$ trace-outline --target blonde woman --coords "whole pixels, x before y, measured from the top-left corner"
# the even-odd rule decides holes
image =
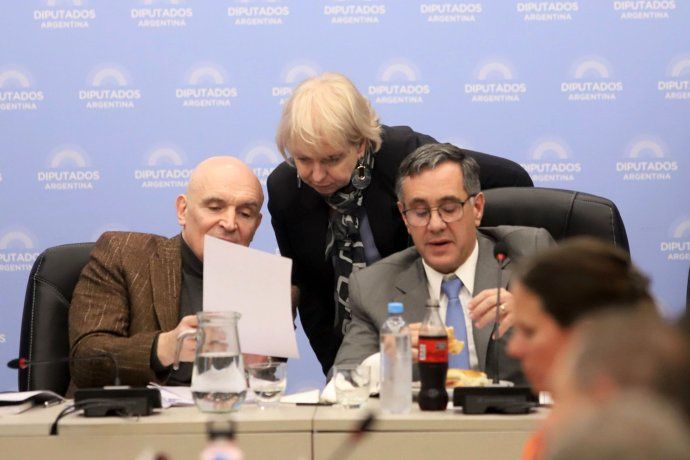
[[[390,127],[382,125],[370,103],[345,76],[334,73],[326,73],[302,82],[285,104],[276,137],[277,145],[286,160],[268,177],[269,211],[281,254],[293,260],[292,280],[301,322],[325,374],[330,369],[342,339],[344,326],[348,319],[348,280],[351,272],[407,247],[411,244],[396,204],[395,184],[398,167],[404,158],[421,145],[437,142],[432,137],[418,133],[405,126]],[[480,163],[482,188],[506,186],[532,186],[529,176],[517,163],[481,153],[466,151]]]

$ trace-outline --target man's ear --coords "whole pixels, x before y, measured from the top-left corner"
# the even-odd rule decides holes
[[[184,226],[186,223],[187,198],[188,197],[182,194],[176,198],[176,203],[177,218],[179,225]]]
[[[472,207],[474,218],[475,226],[479,228],[482,219],[484,210],[485,200],[483,193],[479,192],[473,199],[473,203]]]
[[[410,233],[410,228],[407,222],[406,217],[403,211],[405,210],[404,206],[402,202],[398,201],[397,204],[398,209],[401,214],[403,221],[407,229],[408,233]]]

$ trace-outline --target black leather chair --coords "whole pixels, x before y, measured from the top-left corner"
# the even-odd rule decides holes
[[[619,212],[615,204],[606,198],[575,191],[545,188],[510,187],[485,190],[486,204],[481,226],[516,225],[534,227],[542,227],[548,230],[555,240],[559,240],[578,235],[588,235],[604,239],[629,252],[629,245],[626,230]]]
[[[33,266],[29,276],[24,306],[20,340],[20,355],[33,362],[58,360],[69,356],[68,313],[73,291],[83,268],[87,262],[94,243],[80,243],[57,246],[47,249],[39,255]],[[62,395],[66,393],[70,380],[69,366],[66,361],[50,364],[38,364],[19,371],[19,390],[50,390]]]

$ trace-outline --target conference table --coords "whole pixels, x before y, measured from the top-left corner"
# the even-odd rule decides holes
[[[221,415],[205,414],[192,407],[178,407],[161,410],[148,417],[117,417],[87,418],[77,413],[60,420],[58,435],[50,436],[50,426],[66,403],[47,408],[35,407],[21,414],[0,416],[0,458],[8,460],[34,458],[76,459],[89,458],[112,459],[196,459],[206,444],[206,427],[208,420],[234,420],[239,445],[248,459],[329,459],[349,440],[361,421],[372,411],[377,417],[358,443],[344,453],[351,459],[387,458],[404,459],[431,458],[513,459],[519,458],[523,442],[545,416],[545,409],[526,415],[464,415],[458,409],[442,412],[422,412],[415,405],[411,413],[402,415],[382,414],[378,412],[378,400],[372,398],[365,409],[347,409],[337,406],[299,406],[283,403],[278,408],[260,409],[254,404],[247,403],[237,413]]]

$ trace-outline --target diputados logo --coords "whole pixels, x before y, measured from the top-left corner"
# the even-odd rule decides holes
[[[5,272],[13,272],[30,271],[39,254],[35,249],[36,247],[34,240],[28,233],[18,230],[10,230],[0,234],[0,271]]]
[[[616,0],[612,2],[613,11],[620,13],[620,20],[650,20],[669,19],[671,13],[676,10],[676,4],[675,0]]]
[[[92,22],[96,17],[96,9],[85,7],[89,0],[42,0],[43,8],[33,10],[33,20],[39,25],[41,29],[82,29],[89,28]]]
[[[527,84],[516,79],[514,70],[508,63],[496,60],[492,60],[479,65],[476,69],[473,82],[465,83],[464,87],[464,91],[466,95],[470,96],[472,103],[513,103],[520,102],[521,97],[525,95],[527,91]]]
[[[44,94],[42,90],[34,88],[31,77],[26,71],[16,68],[5,68],[0,71],[0,111],[30,111],[37,110],[44,99]]]
[[[690,260],[690,218],[682,218],[671,225],[669,234],[672,237],[665,241],[660,242],[660,252],[666,256],[666,260],[681,261],[686,261]]]
[[[524,1],[516,3],[516,10],[522,17],[525,22],[550,22],[571,21],[573,17],[579,10],[579,1]]]
[[[6,343],[6,334],[4,333],[0,333],[0,344],[2,344]]]
[[[130,9],[130,18],[137,23],[137,27],[144,28],[178,28],[187,26],[187,21],[193,17],[193,8],[183,6],[185,0],[140,0],[137,2],[140,6]]]
[[[669,66],[667,73],[668,79],[658,81],[657,90],[663,95],[665,100],[686,100],[690,99],[690,57],[686,56],[682,56],[674,59]]]
[[[419,77],[420,73],[414,64],[405,60],[394,60],[383,65],[379,70],[377,84],[368,86],[367,94],[378,104],[390,104],[394,105],[403,104],[419,104],[423,103],[425,97],[431,95],[431,88],[429,84],[421,81]]]
[[[420,6],[420,14],[425,18],[427,22],[434,23],[453,23],[476,22],[478,18],[483,12],[483,7],[482,3],[476,2],[437,2],[422,3]]]
[[[107,64],[96,67],[92,70],[87,77],[87,88],[79,90],[78,95],[79,99],[84,102],[85,108],[91,110],[101,110],[122,109],[126,110],[135,108],[135,103],[141,99],[141,90],[133,86],[126,70],[118,65],[111,64]]]
[[[266,186],[266,180],[275,167],[282,162],[282,156],[279,154],[274,145],[267,142],[262,142],[249,148],[242,156],[245,162],[252,169],[254,173],[259,179],[262,185]]]
[[[37,173],[37,181],[43,186],[44,190],[58,191],[75,190],[92,190],[97,182],[100,180],[100,170],[91,167],[87,154],[80,147],[72,145],[57,147],[49,156],[48,164],[48,168]]]
[[[299,62],[288,65],[283,71],[281,77],[281,84],[271,87],[271,93],[273,97],[278,99],[280,105],[283,105],[291,95],[295,86],[305,79],[317,76],[321,73],[319,66],[312,62],[308,62]]]
[[[331,0],[330,4],[324,5],[323,14],[328,19],[331,24],[345,25],[378,24],[386,14],[386,5],[384,1],[364,0]]]
[[[290,15],[290,10],[289,6],[281,4],[282,0],[236,0],[232,5],[227,7],[227,14],[234,26],[281,26]]]
[[[616,170],[621,176],[623,181],[668,181],[672,179],[673,174],[679,170],[678,162],[667,158],[666,150],[660,141],[649,138],[642,138],[631,143],[626,152],[626,160],[616,162]]]
[[[567,96],[567,100],[571,102],[592,102],[596,101],[611,102],[616,100],[618,95],[624,90],[623,82],[613,78],[612,66],[603,58],[598,56],[583,58],[575,62],[571,69],[569,79],[561,83],[561,93]]]
[[[555,139],[545,139],[537,142],[535,146],[530,150],[530,162],[522,164],[535,182],[571,182],[575,180],[582,171],[582,167],[581,163],[572,161],[570,150],[563,141]]]
[[[148,189],[175,188],[183,188],[187,186],[192,169],[185,166],[186,162],[186,157],[177,147],[169,145],[157,145],[147,152],[144,157],[145,167],[134,170],[134,178],[139,184],[141,188]]]
[[[227,84],[227,79],[225,70],[217,64],[211,63],[204,63],[195,66],[188,70],[184,78],[185,86],[176,88],[175,92],[175,96],[184,108],[200,108],[221,107],[226,108],[231,106],[231,100],[238,96],[238,88]]]

